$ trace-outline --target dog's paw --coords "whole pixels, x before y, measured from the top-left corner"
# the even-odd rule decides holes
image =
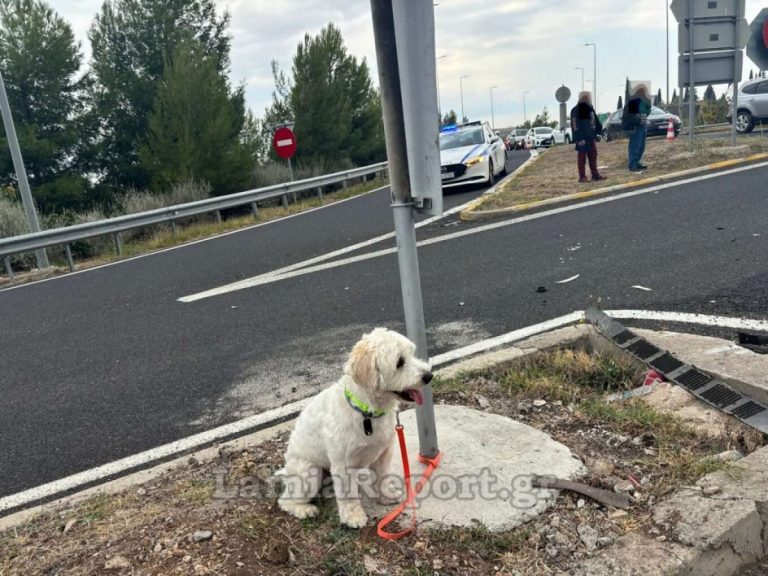
[[[313,504],[305,503],[299,503],[284,501],[279,501],[278,504],[281,509],[299,519],[315,518],[319,513],[319,508]]]
[[[362,506],[358,506],[340,510],[340,519],[343,524],[351,528],[361,528],[367,525],[368,518]]]

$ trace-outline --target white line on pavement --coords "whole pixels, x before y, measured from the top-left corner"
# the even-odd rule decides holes
[[[385,249],[311,267],[305,267],[362,247],[362,245],[356,245],[286,267],[194,294],[181,297],[177,301],[188,303],[279,281],[372,259],[395,253],[397,248]],[[443,235],[418,242],[417,246],[422,247],[453,240],[547,217],[650,193],[658,192],[663,190],[742,171],[768,166],[768,162],[673,182],[660,184],[656,186],[580,203],[561,207]],[[361,244],[371,244],[380,240],[374,239]],[[386,238],[393,237],[390,233]],[[421,225],[426,225],[426,221]]]
[[[686,313],[640,310],[606,310],[605,313],[616,319],[661,321],[682,323],[734,329],[750,330],[768,332],[768,320],[763,320],[709,315],[690,313]]]

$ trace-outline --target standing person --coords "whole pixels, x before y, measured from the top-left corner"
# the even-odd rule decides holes
[[[635,172],[647,169],[647,165],[641,163],[645,148],[647,119],[651,109],[648,91],[644,85],[640,85],[636,93],[627,99],[622,116],[622,128],[629,135],[628,154],[628,170]]]
[[[602,133],[603,129],[598,117],[591,103],[591,96],[589,92],[580,92],[577,104],[570,112],[570,118],[573,140],[576,144],[576,150],[578,154],[579,183],[588,182],[585,171],[587,158],[593,182],[607,179],[599,173],[597,165],[597,148],[596,144],[597,136]]]

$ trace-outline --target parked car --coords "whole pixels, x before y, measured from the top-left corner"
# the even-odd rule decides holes
[[[736,120],[736,131],[742,134],[751,132],[758,123],[768,122],[768,80],[762,78],[747,81],[739,87],[738,102],[738,108]],[[729,111],[728,117],[728,121],[731,121],[732,115]],[[732,107],[731,99],[729,97],[729,103]]]
[[[529,130],[525,137],[525,141],[526,147],[531,148],[549,147],[555,144],[559,139],[560,143],[565,143],[563,132],[557,131],[550,127],[536,127]]]
[[[444,188],[476,183],[487,183],[493,186],[497,175],[506,173],[506,149],[500,137],[493,132],[487,122],[472,122],[467,124],[447,126],[442,129],[440,134],[441,168],[441,177]]]
[[[525,144],[525,137],[529,131],[524,128],[516,128],[509,134],[507,142],[507,150],[519,150],[524,148]]]
[[[681,127],[681,122],[680,118],[657,107],[652,107],[646,126],[648,136],[667,135],[669,120],[672,120],[675,133],[678,137]],[[622,128],[622,120],[623,110],[619,109],[612,113],[604,124],[604,136],[605,140],[609,141],[621,138],[625,135]]]

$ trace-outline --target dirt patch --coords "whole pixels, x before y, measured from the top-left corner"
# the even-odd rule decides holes
[[[703,166],[735,157],[746,157],[753,154],[768,151],[768,139],[752,137],[740,137],[736,148],[730,147],[730,140],[699,139],[693,151],[689,150],[688,141],[681,137],[672,142],[667,142],[662,138],[648,139],[644,161],[650,169],[636,174],[627,170],[627,139],[598,143],[598,165],[601,173],[609,178],[605,181],[578,183],[577,156],[573,145],[563,145],[542,151],[541,157],[516,176],[505,181],[496,194],[488,195],[478,210],[498,209],[526,203],[638,181],[692,168]]]
[[[284,575],[351,574],[507,574],[532,575],[566,574],[569,568],[629,532],[642,531],[662,540],[669,537],[650,525],[650,508],[660,496],[728,464],[711,457],[732,448],[747,452],[763,443],[748,428],[726,438],[705,438],[673,416],[663,414],[639,400],[606,404],[606,392],[634,388],[642,376],[630,366],[609,358],[569,349],[542,354],[435,384],[437,402],[471,405],[479,409],[510,416],[549,433],[580,456],[591,470],[586,484],[631,493],[633,503],[628,511],[607,509],[589,499],[563,491],[554,509],[516,530],[493,535],[479,525],[471,529],[422,530],[398,542],[384,542],[376,536],[374,524],[359,532],[339,526],[332,499],[321,503],[321,517],[299,522],[276,509],[272,474],[281,467],[287,434],[241,452],[222,446],[217,460],[202,465],[193,460],[166,476],[115,496],[103,496],[68,509],[46,514],[0,535],[0,574],[92,575],[113,574],[162,575],[173,574]]]

